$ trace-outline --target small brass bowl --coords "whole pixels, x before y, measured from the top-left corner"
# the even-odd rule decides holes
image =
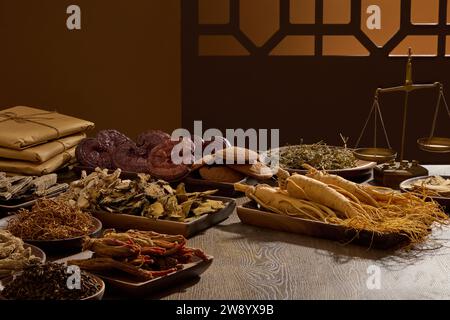
[[[421,138],[417,140],[417,143],[420,149],[427,152],[442,153],[449,153],[450,151],[450,138],[436,137],[432,137],[430,138]]]
[[[396,151],[392,149],[382,148],[361,148],[353,151],[354,155],[357,159],[374,162],[381,163],[389,162],[396,159],[397,155]]]

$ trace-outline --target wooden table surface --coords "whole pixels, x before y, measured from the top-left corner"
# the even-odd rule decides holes
[[[407,252],[379,251],[353,245],[344,245],[336,242],[299,235],[263,229],[242,224],[235,211],[226,221],[190,239],[189,246],[201,248],[215,259],[212,264],[201,277],[154,295],[141,298],[156,299],[218,299],[222,300],[271,299],[450,299],[450,228],[440,229],[434,231],[431,239],[419,250]],[[450,166],[429,166],[430,174],[450,175]],[[127,298],[119,292],[115,292],[108,287],[105,299],[114,299]],[[237,200],[238,204],[245,202],[245,197]]]
[[[335,242],[298,235],[262,229],[241,224],[235,212],[229,219],[197,236],[189,240],[189,245],[201,248],[215,257],[213,264],[200,278],[150,298],[175,299],[390,299],[450,299],[450,229],[435,230],[432,239],[420,250],[409,252],[391,252],[372,250],[352,245],[344,245]],[[432,166],[431,174],[450,174],[450,166]],[[373,277],[379,274],[379,290]],[[246,199],[238,199],[241,204]]]

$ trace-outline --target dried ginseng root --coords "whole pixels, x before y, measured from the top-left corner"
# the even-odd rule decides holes
[[[0,230],[0,277],[8,276],[15,272],[19,271],[30,265],[35,263],[39,263],[41,260],[33,255],[30,248],[25,248],[22,240],[14,236],[8,231],[4,230]]]
[[[316,170],[310,166],[306,166],[309,171],[306,177],[296,174],[292,175],[281,169],[278,173],[279,187],[275,188],[265,185],[259,185],[255,187],[236,184],[234,189],[246,192],[247,196],[269,211],[280,214],[285,214],[343,226],[360,231],[364,230],[375,233],[391,233],[404,235],[414,244],[423,241],[430,235],[433,225],[440,226],[449,224],[449,218],[438,204],[425,196],[421,197],[412,193],[401,193],[390,189],[356,184],[340,177]]]
[[[104,234],[103,238],[91,238],[87,237],[84,242],[83,249],[94,251],[94,256],[90,259],[69,261],[68,264],[73,265],[77,265],[82,269],[94,272],[107,272],[111,270],[116,270],[127,274],[138,279],[147,280],[153,279],[176,271],[183,268],[184,264],[191,262],[195,256],[203,260],[208,260],[208,258],[201,250],[187,247],[185,238],[180,235],[167,235],[149,231],[143,231],[131,230],[121,233],[114,230],[106,230]]]

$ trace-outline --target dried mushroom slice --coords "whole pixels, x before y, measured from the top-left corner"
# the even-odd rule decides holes
[[[148,152],[146,149],[137,147],[133,142],[129,142],[117,147],[112,157],[113,162],[116,167],[129,172],[145,173],[149,173],[149,167],[147,161],[148,156]]]
[[[150,151],[155,147],[171,139],[170,135],[160,130],[147,130],[139,135],[136,140],[136,142],[137,146],[142,147]]]

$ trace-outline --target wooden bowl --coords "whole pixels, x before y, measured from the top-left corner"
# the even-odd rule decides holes
[[[104,281],[99,277],[90,273],[86,272],[84,273],[88,274],[91,277],[100,285],[100,289],[94,294],[85,298],[79,300],[102,300],[104,295],[106,286]],[[1,292],[7,284],[11,282],[14,278],[14,276],[11,276],[0,280],[0,300],[9,300],[7,299],[1,295]]]
[[[88,297],[81,299],[82,300],[102,300],[104,295],[106,286],[104,281],[99,277],[93,274],[86,272],[84,272],[93,278],[99,285],[100,283],[100,290],[96,293]]]
[[[96,237],[99,235],[102,229],[102,225],[101,221],[94,217],[92,217],[94,225],[92,229],[89,233],[85,235],[72,238],[65,239],[51,240],[41,240],[21,239],[27,243],[33,245],[43,250],[47,253],[61,253],[72,252],[81,250],[82,246],[83,239],[85,236]],[[9,220],[14,218],[14,214],[13,216],[9,216],[0,220],[0,228],[6,229],[8,224]]]

